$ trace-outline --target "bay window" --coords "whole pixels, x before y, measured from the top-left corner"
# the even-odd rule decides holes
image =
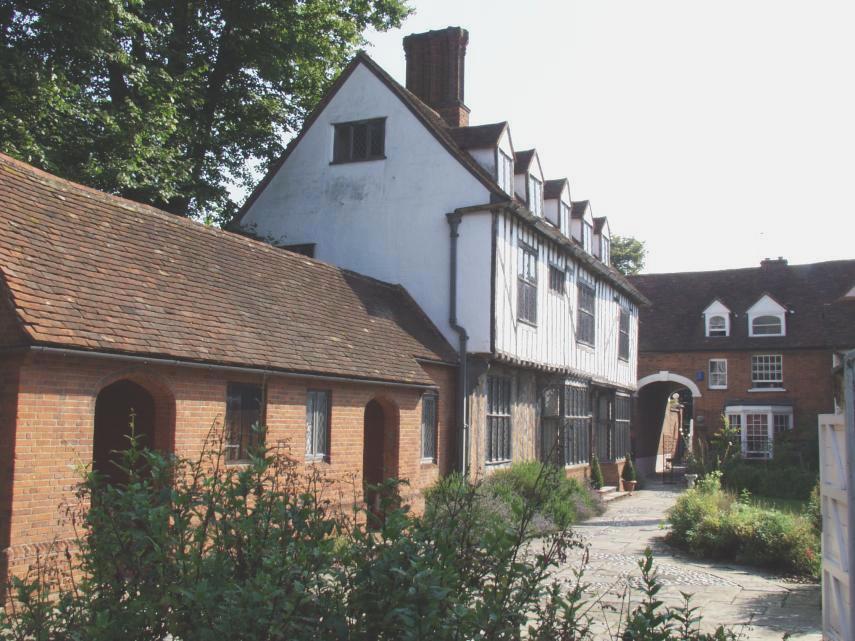
[[[793,428],[793,411],[790,405],[755,406],[747,405],[745,406],[728,406],[725,411],[730,427],[739,431],[742,456],[746,459],[771,459],[773,454],[773,445],[775,437],[779,434]]]

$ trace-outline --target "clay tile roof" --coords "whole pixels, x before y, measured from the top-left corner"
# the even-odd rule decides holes
[[[567,178],[560,178],[562,179],[546,180],[544,184],[544,199],[555,199],[559,198],[565,185],[569,185]]]
[[[576,219],[582,218],[589,205],[589,200],[584,200],[582,201],[575,201],[571,203],[571,217]]]
[[[629,279],[653,304],[640,312],[640,351],[680,351],[703,350],[808,348],[848,349],[855,347],[855,302],[841,299],[855,283],[855,259],[800,265],[783,265],[714,271],[638,275]],[[746,311],[764,295],[768,294],[791,312],[786,315],[786,337],[749,337]],[[716,298],[731,311],[731,336],[706,338],[703,312]]]
[[[454,363],[455,352],[403,289],[253,240],[62,180],[0,154],[0,297],[0,307],[13,311],[27,343],[106,352],[163,357],[199,362],[267,368],[276,370],[423,384],[431,383],[416,359]]]
[[[470,149],[489,148],[497,146],[501,137],[507,126],[506,122],[465,127],[449,128],[449,133],[457,145],[462,149],[466,150]]]
[[[534,149],[520,151],[515,153],[514,166],[515,174],[525,173],[529,171],[530,166],[535,153]]]
[[[594,233],[600,233],[602,230],[605,223],[606,223],[607,217],[603,216],[604,217],[593,217],[594,229]]]

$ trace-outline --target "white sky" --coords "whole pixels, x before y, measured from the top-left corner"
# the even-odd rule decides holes
[[[573,200],[590,199],[595,216],[608,215],[613,234],[635,236],[648,244],[647,272],[682,271],[755,266],[764,256],[785,256],[791,264],[855,257],[855,3],[850,0],[525,0],[415,0],[416,11],[398,31],[369,35],[369,54],[402,83],[405,66],[401,41],[404,34],[460,25],[470,32],[466,63],[466,103],[471,109],[471,125],[508,120],[516,149],[538,148],[547,178],[569,177]]]

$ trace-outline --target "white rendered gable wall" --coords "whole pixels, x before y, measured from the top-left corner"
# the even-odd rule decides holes
[[[458,338],[449,326],[449,228],[445,214],[461,207],[488,203],[489,191],[437,141],[413,114],[370,70],[360,63],[334,95],[284,163],[244,216],[243,226],[283,244],[316,243],[315,258],[389,282],[402,284],[454,346]],[[489,351],[491,230],[490,215],[465,215],[460,228],[458,320],[469,331],[471,351]],[[381,117],[386,117],[385,160],[331,165],[334,123]]]

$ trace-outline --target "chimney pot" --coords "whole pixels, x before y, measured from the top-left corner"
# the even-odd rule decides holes
[[[761,261],[761,268],[784,267],[788,265],[788,260],[780,256],[776,259],[771,259],[767,257]]]
[[[449,27],[445,29],[409,35],[403,41],[406,57],[406,88],[439,114],[450,127],[469,126],[469,110],[464,103],[464,79],[465,55],[468,42],[468,31],[459,27]]]

